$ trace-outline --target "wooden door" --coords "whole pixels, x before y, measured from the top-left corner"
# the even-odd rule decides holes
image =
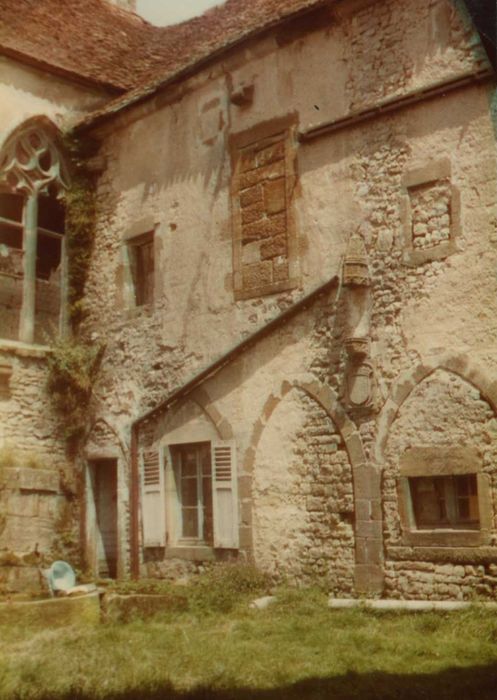
[[[112,459],[94,461],[94,485],[96,525],[96,547],[98,576],[105,578],[115,578],[117,574],[117,557],[118,553],[117,536],[117,460]]]

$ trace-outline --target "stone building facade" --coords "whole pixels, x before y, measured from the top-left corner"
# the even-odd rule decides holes
[[[20,517],[49,533],[38,545],[46,551],[65,507],[68,524],[78,521],[85,562],[99,576],[168,576],[206,561],[251,561],[271,574],[303,584],[318,581],[339,597],[363,593],[402,598],[467,598],[493,595],[497,577],[497,473],[493,458],[497,433],[496,340],[496,203],[495,72],[466,5],[448,0],[255,1],[241,11],[238,0],[231,1],[200,19],[166,30],[139,25],[130,15],[126,49],[134,57],[140,37],[163,52],[114,78],[107,48],[104,86],[97,59],[83,85],[68,76],[77,69],[68,50],[58,60],[57,75],[30,77],[29,110],[14,109],[2,153],[17,147],[32,127],[60,153],[60,167],[37,197],[50,197],[52,181],[65,188],[64,146],[57,133],[69,129],[82,142],[99,146],[91,161],[96,206],[94,243],[84,297],[89,311],[80,332],[84,342],[106,346],[88,410],[87,434],[76,456],[67,456],[43,383],[47,352],[36,333],[38,279],[28,269],[29,245],[22,243],[19,314],[0,344],[5,389],[0,399],[4,443],[14,447],[1,492],[0,548],[26,554],[32,545],[15,534]],[[65,249],[48,254],[48,281],[60,279],[60,332],[64,334]],[[23,220],[3,222],[29,239],[28,194],[22,192]],[[42,105],[34,99],[36,79],[49,82],[57,97]],[[47,454],[47,463],[29,467],[29,454]],[[189,44],[189,52],[174,52],[178,37]],[[3,179],[6,195],[23,189]],[[4,291],[2,315],[14,307]],[[49,176],[41,164],[33,183]],[[13,249],[4,233],[5,259]],[[40,504],[51,504],[52,521]],[[26,325],[30,307],[34,331]]]

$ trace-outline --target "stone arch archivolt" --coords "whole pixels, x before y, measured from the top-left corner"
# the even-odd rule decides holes
[[[352,466],[341,432],[323,405],[329,405],[330,394],[321,393],[319,401],[315,396],[325,388],[321,385],[305,385],[300,382],[288,382],[276,387],[278,396],[273,392],[264,408],[264,427],[257,440],[255,460],[251,475],[253,520],[253,551],[256,564],[274,575],[284,575],[299,581],[308,581],[317,576],[337,594],[349,594],[354,588],[355,560],[354,503]]]
[[[486,371],[477,363],[471,360],[467,354],[452,354],[432,358],[421,362],[411,369],[400,375],[391,388],[389,395],[379,415],[378,422],[377,436],[374,453],[376,464],[380,467],[384,461],[385,451],[391,426],[395,420],[401,407],[418,385],[437,370],[444,370],[451,372],[467,382],[477,389],[490,405],[497,415],[497,383],[491,380]]]
[[[85,456],[90,459],[94,456],[104,456],[108,453],[115,454],[117,447],[122,458],[125,463],[129,464],[129,449],[117,430],[103,417],[99,417],[92,424],[88,432],[88,437],[84,452]]]
[[[301,390],[322,407],[337,428],[343,438],[353,470],[365,464],[365,457],[361,439],[356,426],[346,413],[333,389],[321,382],[316,381],[312,382],[291,381],[286,380],[275,383],[273,389],[266,400],[260,416],[253,428],[249,446],[246,452],[243,464],[245,472],[252,472],[255,457],[262,434],[274,411],[286,395],[293,389]]]
[[[55,184],[61,188],[67,188],[69,184],[69,168],[65,157],[60,130],[51,120],[44,116],[36,116],[26,120],[13,129],[0,143],[0,176],[2,181],[14,191],[25,192],[43,192],[48,186]]]
[[[355,580],[356,590],[366,593],[377,593],[382,591],[383,579],[381,566],[382,554],[381,498],[379,477],[376,470],[366,463],[362,441],[357,427],[346,413],[333,389],[321,382],[315,381],[308,382],[284,380],[275,384],[264,405],[260,416],[254,425],[249,446],[246,451],[243,463],[243,470],[246,475],[252,475],[258,447],[264,431],[274,411],[288,393],[294,388],[303,392],[320,406],[330,419],[343,439],[352,471],[352,482],[355,517]]]
[[[230,422],[222,415],[214,404],[206,388],[200,387],[190,397],[201,409],[213,424],[221,440],[231,440],[234,436],[233,430]]]
[[[168,431],[167,427],[167,421],[170,416],[174,416],[175,412],[183,410],[187,408],[189,402],[198,408],[212,426],[219,439],[224,440],[228,440],[233,439],[234,435],[231,423],[222,415],[217,407],[214,403],[205,387],[199,387],[190,394],[177,406],[172,406],[163,412],[158,419],[154,432],[154,442],[162,440]]]

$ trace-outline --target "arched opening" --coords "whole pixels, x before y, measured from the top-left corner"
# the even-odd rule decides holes
[[[253,505],[254,557],[257,565],[273,574],[287,577],[301,583],[318,579],[336,594],[350,594],[354,587],[355,563],[354,500],[352,468],[343,436],[322,406],[304,390],[294,387],[284,395],[272,412],[260,436],[255,453],[252,488]]]
[[[61,327],[64,289],[65,246],[64,237],[65,220],[63,193],[69,182],[67,166],[62,155],[56,127],[45,118],[34,118],[23,124],[8,137],[0,151],[0,332],[3,338],[31,343],[45,343],[47,337],[59,331]]]

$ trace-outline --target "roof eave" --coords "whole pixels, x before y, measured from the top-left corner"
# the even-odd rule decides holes
[[[54,64],[44,61],[26,53],[0,43],[0,54],[35,68],[41,71],[50,73],[64,78],[85,87],[90,87],[99,89],[107,92],[111,92],[116,96],[124,94],[128,89],[126,86],[118,85],[89,77]]]
[[[216,60],[229,51],[250,40],[269,31],[273,30],[288,21],[299,17],[328,5],[334,4],[337,0],[319,0],[308,7],[291,12],[268,23],[254,29],[221,47],[203,56],[165,78],[144,86],[143,92],[130,98],[129,102],[120,105],[114,110],[99,114],[98,109],[94,116],[88,115],[72,128],[75,133],[81,133],[100,126],[122,112],[146,101],[173,84],[188,77],[194,73],[200,70],[211,62]]]

